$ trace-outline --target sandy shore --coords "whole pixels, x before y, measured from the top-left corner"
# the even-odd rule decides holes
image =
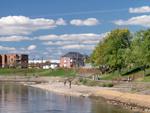
[[[150,113],[150,95],[146,95],[136,94],[126,93],[117,91],[113,88],[94,87],[90,87],[81,85],[72,85],[72,86],[71,90],[68,86],[63,86],[65,85],[61,82],[50,82],[52,83],[47,83],[31,85],[30,86],[38,88],[45,90],[55,92],[64,95],[76,96],[91,97],[100,97],[104,98],[110,102],[115,104],[124,106],[125,107],[129,108],[133,110],[137,110],[139,111],[146,112]]]
[[[64,95],[76,96],[89,97],[101,97],[106,99],[107,101],[116,105],[120,105],[124,107],[129,108],[133,110],[143,111],[147,113],[150,113],[150,95],[140,94],[124,92],[121,91],[116,88],[97,87],[92,87],[80,85],[72,85],[72,86],[71,90],[68,85],[64,86],[64,83],[59,81],[63,81],[62,78],[58,77],[37,77],[39,78],[34,77],[26,78],[28,77],[13,76],[9,77],[11,76],[5,77],[7,76],[1,76],[0,79],[2,81],[20,81],[25,85],[31,86],[32,87],[39,88],[45,90],[55,92]],[[35,84],[35,83],[39,83],[40,84]],[[32,85],[32,81],[34,81],[33,83]],[[40,82],[43,81],[43,83]]]

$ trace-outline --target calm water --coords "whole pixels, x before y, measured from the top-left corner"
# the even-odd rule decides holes
[[[111,105],[106,104],[104,101],[100,100],[99,101],[93,100],[86,98],[81,98],[65,96],[60,95],[53,93],[47,92],[39,89],[28,87],[23,86],[15,84],[0,84],[0,113],[132,113],[120,108],[115,107]]]

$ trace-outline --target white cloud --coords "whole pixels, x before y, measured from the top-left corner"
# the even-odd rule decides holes
[[[97,43],[105,37],[108,33],[97,34],[91,33],[85,33],[81,34],[70,34],[54,35],[55,34],[48,35],[37,37],[35,38],[38,40],[44,41],[43,42],[42,44],[46,45],[46,51],[50,52],[48,53],[55,53],[52,56],[52,57],[54,56],[59,57],[60,55],[61,54],[62,55],[67,52],[71,51],[82,52],[80,53],[90,54],[91,52],[94,48]],[[50,54],[48,55],[50,56],[52,55]],[[59,54],[57,53],[61,53]]]
[[[80,49],[89,50],[93,50],[95,46],[96,45],[89,45],[79,44],[75,44],[73,45],[66,45],[61,48],[66,49]]]
[[[84,20],[78,19],[74,19],[70,21],[71,26],[72,25],[79,26],[94,26],[99,24],[99,21],[95,18],[89,18]]]
[[[132,13],[149,13],[150,11],[150,6],[144,6],[140,7],[134,8],[129,8],[129,12]]]
[[[0,46],[0,50],[3,51],[15,51],[17,49],[13,47]]]
[[[35,45],[31,45],[27,47],[27,50],[31,51],[32,50],[36,49],[37,46]]]
[[[16,35],[25,34],[23,35],[29,34],[35,31],[45,29],[51,29],[57,26],[58,25],[64,25],[65,23],[63,19],[59,19],[56,21],[52,19],[38,18],[32,19],[28,17],[22,16],[8,16],[6,17],[1,17],[0,20],[0,35]]]
[[[66,21],[62,18],[58,18],[60,19],[56,20],[56,25],[67,25]]]
[[[54,41],[56,42],[52,41],[50,41],[42,43],[45,45],[55,46],[54,45],[58,46],[70,44],[75,43],[72,41]]]
[[[86,40],[82,42],[85,44],[95,44],[99,43],[100,40]]]
[[[133,17],[127,20],[119,20],[113,22],[117,25],[137,25],[145,27],[150,27],[150,15],[145,15],[141,16]]]
[[[47,35],[36,37],[35,38],[35,39],[44,40],[42,41],[55,40],[59,38],[59,36],[58,35],[50,34],[51,35]]]
[[[48,46],[48,51],[54,51],[55,49],[55,53],[57,51],[64,51],[62,52],[71,51],[80,51],[80,50],[88,52],[94,49],[95,45],[107,35],[109,33],[96,34],[90,33],[87,33],[83,34],[69,34],[55,35],[51,35],[43,36],[43,39],[41,35],[39,39],[40,40],[44,41],[43,44]],[[38,37],[37,38],[38,40]]]
[[[44,41],[78,41],[76,42],[80,41],[81,41],[81,42],[85,40],[85,41],[90,40],[100,40],[108,34],[106,33],[99,34],[89,33],[85,33],[83,34],[69,34],[55,35],[54,34],[41,36],[34,38],[36,39]]]
[[[22,36],[9,36],[5,37],[0,37],[0,42],[18,42],[27,40],[31,40],[31,38]]]

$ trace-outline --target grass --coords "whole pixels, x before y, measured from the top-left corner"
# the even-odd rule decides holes
[[[114,80],[126,78],[127,80],[128,76],[133,77],[134,77],[134,80],[140,82],[150,82],[150,69],[147,69],[146,72],[146,76],[142,75],[145,73],[143,71],[139,71],[131,74],[126,75],[122,75],[118,73],[120,72],[116,71],[115,72],[102,75],[101,78],[103,80]]]
[[[70,69],[58,69],[54,70],[46,70],[38,74],[41,76],[60,76],[65,77],[68,76],[66,77],[71,76],[75,76],[76,74],[76,72],[74,70]]]
[[[81,84],[89,86],[94,86],[107,87],[113,87],[115,85],[113,83],[109,82],[101,82],[88,79],[82,78],[79,80],[80,84]]]
[[[150,76],[147,76],[142,79],[140,80],[143,82],[150,82]]]
[[[10,68],[8,69],[0,69],[0,75],[10,76],[11,75],[18,75],[23,76],[21,75],[28,76],[63,76],[61,77],[70,76],[75,76],[75,74],[76,74],[74,70],[70,69],[58,69],[54,70],[48,69],[14,69]]]
[[[118,71],[115,71],[115,72],[102,75],[101,78],[103,80],[113,80],[119,78],[121,76]]]
[[[76,75],[76,71],[72,69],[63,69],[61,68],[53,70],[51,69],[18,69],[8,68],[10,69],[3,68],[5,69],[0,69],[0,76],[2,75],[9,76],[13,75],[28,76],[53,76],[68,77],[70,76],[71,77]],[[117,80],[121,78],[127,78],[129,76],[134,76],[135,80],[135,81],[146,82],[150,82],[150,69],[147,69],[146,74],[148,76],[143,77],[143,71],[141,71],[127,75],[122,76],[118,71],[115,71],[115,72],[102,75],[100,79],[105,80]],[[94,85],[93,86],[97,84],[100,85],[102,84],[100,84],[92,81],[82,80],[83,84],[89,84],[90,86]],[[104,85],[105,87],[105,84]]]

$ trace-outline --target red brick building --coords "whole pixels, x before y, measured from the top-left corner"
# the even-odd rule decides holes
[[[85,56],[77,52],[70,52],[61,57],[60,62],[60,67],[69,68],[75,67],[79,67],[84,66]]]
[[[7,68],[12,67],[17,68],[15,67],[23,68],[27,68],[28,66],[28,55],[24,54],[0,54],[0,67],[3,68]]]

